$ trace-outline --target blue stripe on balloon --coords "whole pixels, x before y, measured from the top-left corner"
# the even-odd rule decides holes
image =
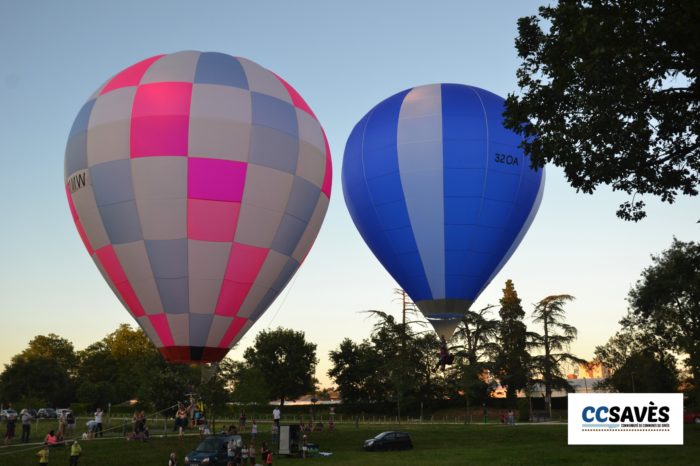
[[[430,291],[418,252],[405,203],[398,167],[396,140],[399,111],[407,90],[391,97],[379,105],[356,125],[349,137],[344,156],[343,169],[343,189],[346,203],[361,235],[380,262],[415,300],[431,299]]]

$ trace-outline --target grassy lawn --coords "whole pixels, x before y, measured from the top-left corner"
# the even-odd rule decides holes
[[[310,441],[318,443],[322,451],[334,452],[332,456],[306,459],[275,458],[275,464],[283,463],[290,465],[303,461],[310,464],[347,465],[492,465],[662,465],[698,464],[700,456],[700,426],[685,425],[685,446],[567,446],[566,425],[519,425],[512,427],[498,424],[472,425],[361,425],[358,429],[349,424],[339,425],[337,432],[310,433]],[[150,442],[128,442],[120,437],[91,441],[82,441],[83,453],[79,464],[101,466],[166,465],[169,452],[177,452],[179,465],[184,465],[184,455],[198,443],[198,436],[190,436],[181,440],[171,435],[160,438],[157,430]],[[394,429],[404,430],[411,433],[415,447],[412,451],[368,453],[361,450],[362,441],[382,431]],[[39,446],[16,446],[8,448],[0,448],[0,466],[34,465],[38,463],[34,456]],[[68,447],[51,450],[51,465],[68,465]],[[269,425],[261,425],[262,434],[258,439],[269,441]]]

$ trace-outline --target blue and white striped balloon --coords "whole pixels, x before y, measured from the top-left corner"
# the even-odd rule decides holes
[[[433,84],[405,90],[381,102],[362,118],[354,128],[346,144],[342,173],[344,197],[353,220],[363,238],[380,262],[414,301],[440,334],[449,338],[462,317],[483,290],[509,259],[527,231],[539,207],[544,187],[544,169],[533,170],[519,145],[520,137],[502,126],[503,98],[477,87],[454,84]]]

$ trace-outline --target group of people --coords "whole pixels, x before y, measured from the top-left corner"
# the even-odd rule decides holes
[[[245,466],[259,464],[257,461],[258,456],[257,455],[258,451],[255,446],[253,439],[250,444],[243,443],[241,439],[232,439],[228,442],[227,449],[228,462],[226,466]],[[272,465],[272,452],[263,441],[260,451],[261,464]]]
[[[77,466],[79,459],[82,454],[82,448],[76,439],[70,443],[70,447],[69,466]],[[36,457],[37,457],[40,465],[49,465],[50,449],[51,445],[45,442],[43,447],[40,451],[36,453]]]

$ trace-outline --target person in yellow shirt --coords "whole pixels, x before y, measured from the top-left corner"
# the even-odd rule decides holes
[[[44,446],[36,455],[39,459],[39,464],[42,465],[48,465],[49,463],[49,450],[48,445],[44,445]]]
[[[78,464],[78,460],[82,452],[82,448],[81,447],[77,441],[73,441],[70,451],[70,466],[77,466]]]

